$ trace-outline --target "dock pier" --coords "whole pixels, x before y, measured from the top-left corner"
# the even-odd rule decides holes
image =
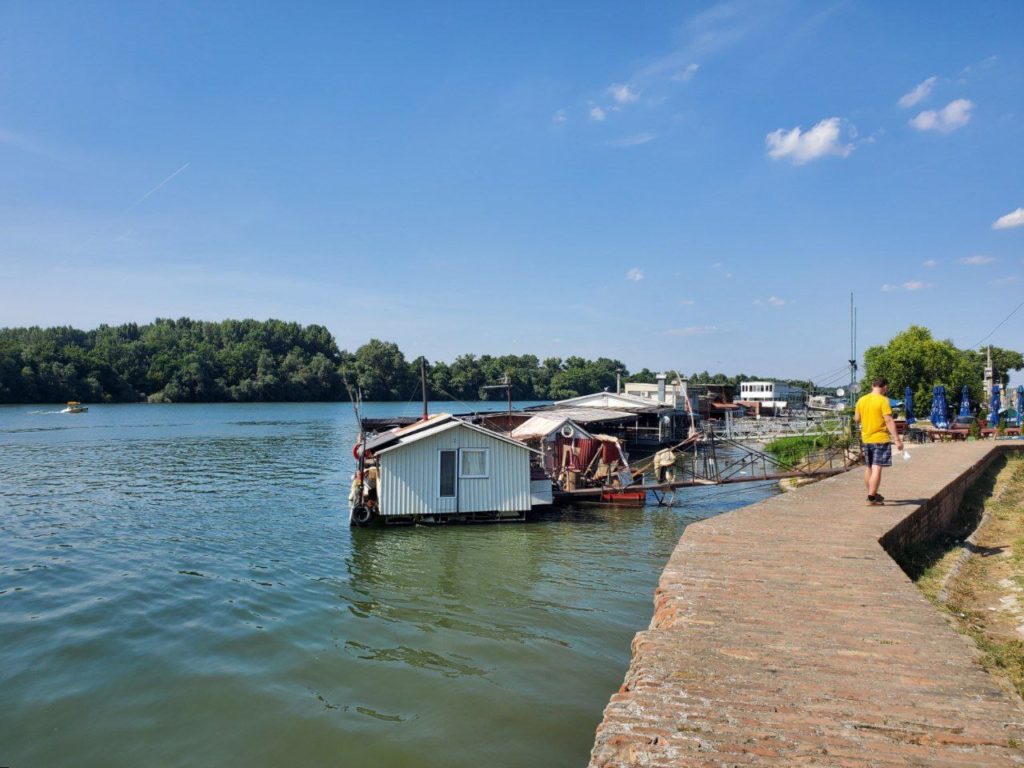
[[[888,468],[883,476],[884,507],[867,506],[860,468],[789,493],[688,526],[661,577],[650,627],[635,636],[631,663],[621,689],[612,696],[597,731],[590,768],[693,766],[1024,766],[1024,707],[980,666],[974,646],[951,626],[900,568],[893,556],[940,531],[956,512],[964,493],[1001,452],[1024,446],[984,442],[914,446],[911,461]]]

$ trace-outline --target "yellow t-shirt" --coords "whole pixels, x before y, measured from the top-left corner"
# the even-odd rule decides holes
[[[886,443],[891,441],[884,417],[892,414],[892,409],[887,396],[875,393],[870,393],[859,398],[856,404],[856,412],[859,416],[863,443]]]

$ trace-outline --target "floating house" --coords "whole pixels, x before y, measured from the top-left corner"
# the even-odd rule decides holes
[[[561,489],[574,489],[578,486],[608,486],[625,487],[633,482],[626,456],[619,441],[612,436],[591,433],[574,421],[555,412],[551,414],[537,414],[513,430],[512,437],[538,449],[541,454],[541,464],[545,473]]]
[[[351,522],[364,525],[376,518],[389,522],[443,522],[447,520],[522,520],[532,507],[552,503],[552,485],[539,468],[539,452],[512,438],[447,414],[438,414],[417,422],[370,437],[356,450],[363,453],[363,476],[356,478],[353,487]]]
[[[527,409],[526,416],[541,413],[554,418],[567,418],[584,426],[588,431],[612,436],[620,440],[627,449],[656,450],[660,447],[677,443],[686,438],[693,423],[685,394],[678,404],[666,402],[667,398],[638,396],[624,393],[599,392],[559,401],[552,404]]]

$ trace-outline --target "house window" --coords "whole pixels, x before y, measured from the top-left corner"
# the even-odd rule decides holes
[[[439,469],[439,497],[456,497],[456,466],[457,452],[453,450],[444,450],[440,452]]]
[[[462,449],[461,454],[461,466],[460,477],[465,478],[486,478],[489,474],[489,449]]]

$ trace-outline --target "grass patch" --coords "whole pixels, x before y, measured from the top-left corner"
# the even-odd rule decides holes
[[[976,529],[984,514],[986,504],[994,492],[997,480],[1006,466],[1006,457],[1000,457],[995,460],[966,492],[950,528],[932,539],[902,552],[899,561],[904,571],[928,594],[928,586],[933,583],[938,584],[935,588],[936,595],[953,563],[960,555],[962,542]]]
[[[781,463],[796,467],[810,454],[829,449],[845,446],[846,440],[842,436],[825,433],[816,435],[785,437],[776,439],[765,445],[765,451]]]

